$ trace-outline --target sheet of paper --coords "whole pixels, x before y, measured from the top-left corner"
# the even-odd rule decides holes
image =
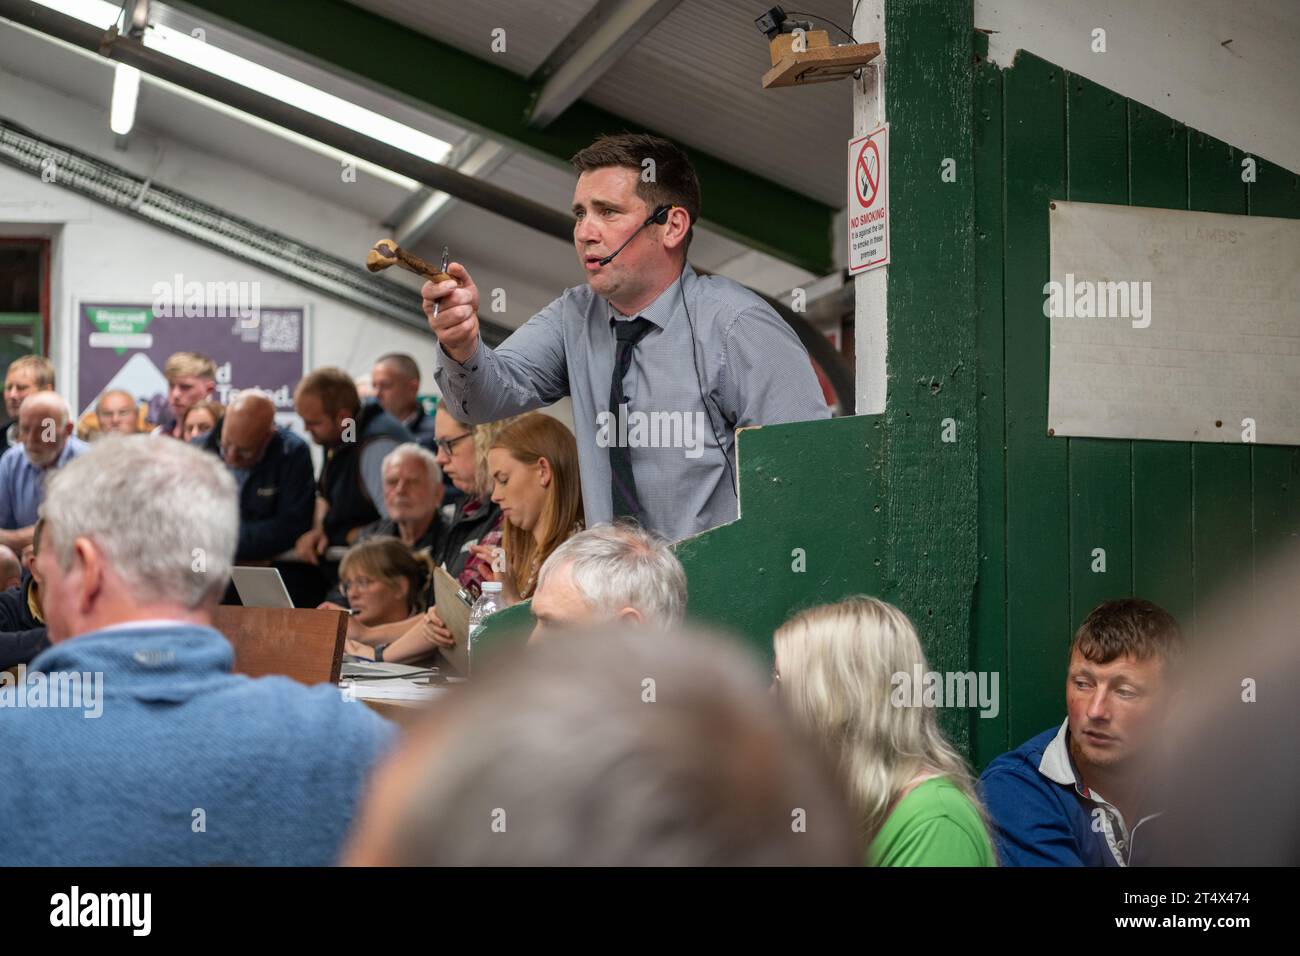
[[[461,596],[461,587],[458,581],[442,568],[434,568],[435,603],[438,615],[450,631],[456,645],[449,649],[441,649],[444,656],[458,674],[464,675],[469,673],[469,661],[466,653],[470,606]]]

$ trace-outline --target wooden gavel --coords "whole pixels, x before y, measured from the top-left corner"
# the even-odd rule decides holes
[[[368,253],[366,264],[369,271],[378,272],[395,265],[399,265],[418,275],[435,282],[444,282],[455,278],[402,249],[393,239],[380,239]]]

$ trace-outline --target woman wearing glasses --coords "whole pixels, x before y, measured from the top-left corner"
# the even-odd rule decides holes
[[[432,556],[433,562],[445,568],[476,600],[484,580],[493,579],[486,550],[481,557],[473,549],[481,544],[488,551],[501,545],[503,521],[500,507],[490,499],[494,487],[487,460],[488,450],[498,435],[513,419],[478,426],[468,425],[456,419],[442,402],[435,413],[435,444],[437,461],[446,477],[465,495],[456,506],[440,546]],[[371,628],[354,624],[349,629],[348,653],[402,663],[425,659],[439,648],[453,646],[453,638],[434,608],[430,607],[423,615],[408,624]]]
[[[476,456],[475,475],[482,460],[490,466],[486,479],[492,489],[492,507],[504,516],[505,554],[496,571],[489,565],[497,549],[488,536],[470,548],[473,553],[466,570],[474,573],[480,585],[483,580],[501,581],[506,604],[531,597],[539,568],[554,549],[583,527],[583,516],[576,442],[570,430],[552,417],[531,412],[495,429],[495,434],[474,436],[475,443],[488,449],[486,456]],[[395,641],[376,650],[385,661],[408,662],[426,658],[432,650],[453,646],[453,639],[434,609],[429,609],[419,623]],[[439,452],[441,467],[456,481],[469,459],[459,462],[440,445]],[[375,650],[349,641],[348,651],[368,658]],[[461,584],[467,583],[462,571]]]
[[[345,555],[339,568],[341,588],[358,623],[370,628],[407,621],[424,612],[427,606],[428,581],[432,571],[432,564],[426,555],[414,552],[396,537],[374,537],[354,546]]]

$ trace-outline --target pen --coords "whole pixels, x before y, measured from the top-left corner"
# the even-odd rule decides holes
[[[440,271],[445,274],[448,264],[448,247],[444,246],[441,263]],[[434,319],[438,316],[440,304],[440,299],[435,302],[435,306],[433,314]]]

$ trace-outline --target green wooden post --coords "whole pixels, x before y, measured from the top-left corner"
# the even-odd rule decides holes
[[[888,377],[883,478],[887,511],[882,595],[910,615],[921,634],[931,668],[942,672],[972,669],[972,605],[978,571],[977,528],[977,310],[972,223],[974,212],[972,31],[972,5],[948,0],[886,0],[885,101],[890,128],[889,184],[891,263],[888,267]],[[969,750],[972,712],[946,709],[939,713],[943,729],[960,749]],[[942,179],[946,159],[955,161],[955,182]]]
[[[977,470],[979,565],[973,612],[974,646],[973,665],[976,670],[1003,675],[1000,684],[1004,704],[996,718],[973,720],[972,762],[981,767],[1009,747],[1007,734],[1009,703],[1007,636],[1006,452],[1003,337],[1003,221],[1002,217],[1003,107],[1003,72],[987,62],[987,37],[981,33],[974,34],[977,58],[974,107],[975,257],[977,300],[979,453]]]

